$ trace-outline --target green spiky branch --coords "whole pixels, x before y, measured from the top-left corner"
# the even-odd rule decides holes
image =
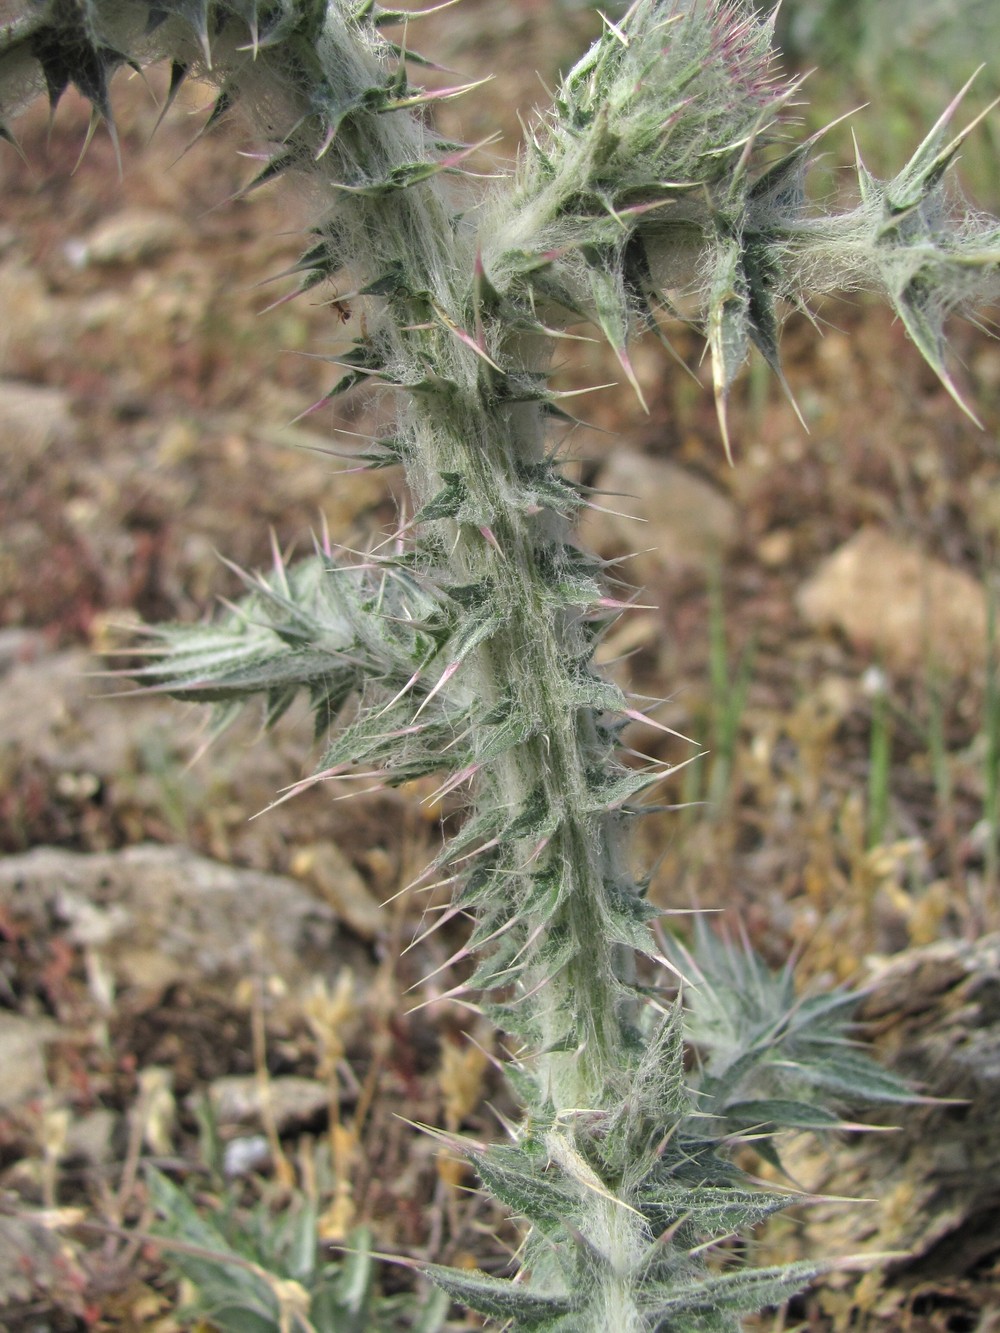
[[[720,1270],[705,1248],[787,1205],[789,1194],[757,1190],[727,1159],[734,1135],[840,1122],[826,1095],[897,1099],[903,1090],[843,1044],[845,1000],[799,1007],[787,987],[727,952],[699,964],[701,1096],[690,1091],[679,1004],[660,1003],[638,983],[637,955],[660,961],[648,923],[656,914],[627,866],[627,828],[665,768],[627,769],[617,755],[622,724],[641,715],[591,665],[602,627],[621,609],[600,563],[572,542],[572,521],[587,497],[562,476],[552,458],[549,425],[565,414],[548,381],[549,347],[584,319],[601,329],[631,382],[630,339],[692,309],[708,341],[724,438],[726,394],[753,344],[777,372],[781,312],[816,291],[863,286],[882,291],[947,386],[941,323],[951,307],[996,293],[1000,238],[995,221],[956,211],[945,176],[963,136],[947,137],[953,105],[893,182],[877,183],[859,163],[860,203],[840,214],[815,214],[803,185],[814,142],[784,148],[780,116],[798,90],[773,77],[770,25],[739,0],[639,0],[569,72],[509,178],[476,197],[463,169],[473,148],[441,140],[425,116],[428,106],[463,89],[426,92],[409,82],[413,58],[382,35],[398,16],[362,0],[26,0],[21,17],[0,31],[0,122],[41,89],[54,106],[73,83],[114,134],[110,82],[116,68],[169,60],[171,99],[189,75],[211,79],[220,92],[208,124],[243,102],[273,148],[254,185],[301,171],[317,179],[327,207],[297,268],[304,291],[346,270],[372,311],[324,403],[362,384],[389,386],[400,400],[395,432],[372,448],[371,465],[403,464],[418,510],[391,553],[352,566],[324,547],[310,560],[253,581],[246,598],[216,625],[159,630],[163,652],[141,675],[154,688],[215,703],[221,723],[250,695],[263,695],[271,722],[305,689],[327,746],[318,777],[362,771],[389,783],[441,771],[445,789],[469,785],[472,810],[437,862],[476,923],[465,953],[479,958],[462,991],[486,993],[495,1019],[520,1045],[510,1076],[527,1112],[508,1146],[467,1148],[487,1189],[531,1223],[516,1283],[435,1269],[432,1276],[462,1302],[519,1328],[601,1331],[734,1329],[740,1314],[783,1299],[820,1267]]]

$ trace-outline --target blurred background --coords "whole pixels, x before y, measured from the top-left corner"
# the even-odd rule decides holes
[[[307,719],[295,711],[263,739],[253,717],[209,747],[200,714],[100,677],[132,626],[202,616],[242,587],[233,568],[269,564],[271,546],[306,553],[322,522],[345,548],[362,551],[388,532],[406,499],[400,477],[351,465],[382,409],[364,396],[302,416],[338,376],[325,360],[356,335],[360,313],[323,290],[283,303],[295,279],[261,282],[296,262],[316,203],[305,188],[293,206],[270,185],[243,196],[258,146],[235,119],[202,136],[212,93],[186,86],[159,125],[167,76],[156,70],[113,86],[124,171],[103,128],[84,151],[89,109],[68,93],[53,118],[39,103],[16,126],[23,155],[0,143],[0,1162],[0,1311],[12,1329],[206,1328],[179,1312],[178,1270],[117,1228],[147,1227],[140,1159],[169,1167],[201,1210],[243,1240],[277,1200],[309,1199],[324,1242],[368,1233],[378,1251],[501,1268],[517,1234],[473,1193],[466,1169],[400,1118],[495,1137],[490,1031],[440,998],[460,977],[439,969],[462,938],[456,921],[406,951],[445,893],[396,894],[425,868],[456,809],[433,799],[434,783],[345,799],[321,786],[260,814],[316,761]],[[633,360],[651,411],[644,415],[627,385],[593,394],[561,449],[573,474],[616,497],[584,522],[582,539],[621,565],[644,605],[612,627],[601,656],[629,689],[669,702],[656,715],[696,746],[631,727],[628,745],[688,764],[666,798],[683,809],[650,817],[637,832],[636,862],[655,867],[651,895],[666,908],[714,907],[776,967],[795,957],[803,986],[884,978],[869,1023],[887,1058],[963,1108],[919,1108],[902,1134],[798,1145],[798,1184],[888,1200],[883,1216],[843,1209],[773,1225],[759,1243],[771,1257],[896,1248],[916,1257],[862,1280],[840,1276],[764,1327],[987,1330],[998,1306],[1000,1126],[981,1118],[1000,1090],[1000,897],[1000,583],[1000,348],[975,321],[951,328],[953,375],[983,429],[959,412],[887,311],[855,295],[788,316],[783,356],[805,429],[762,363],[753,364],[732,393],[733,468],[724,459],[699,338],[678,327],[679,370],[658,344],[639,344]],[[812,188],[825,206],[851,200],[855,143],[870,171],[891,175],[984,60],[958,124],[1000,96],[1000,12],[992,0],[785,0],[776,24],[788,73],[812,69],[796,113],[803,134],[867,102],[823,141]],[[500,129],[497,158],[515,153],[521,125],[600,25],[594,8],[567,0],[465,1],[408,29],[408,41],[464,76],[494,81],[441,113],[447,131],[472,142]],[[1000,111],[965,146],[957,176],[977,208],[1000,210]],[[406,1271],[381,1272],[380,1328],[415,1327]],[[558,370],[568,388],[616,379],[616,362],[595,343]]]

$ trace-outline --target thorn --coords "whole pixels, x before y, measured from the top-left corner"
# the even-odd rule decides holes
[[[483,525],[478,528],[480,533],[490,546],[504,559],[505,555],[495,535],[490,527]]]
[[[959,106],[985,66],[981,64],[973,73],[963,86],[946,107],[911,157],[911,161],[919,155],[923,149],[928,148],[947,126],[953,117]]]
[[[412,939],[409,945],[402,949],[400,953],[401,957],[418,947],[434,934],[438,930],[456,917],[465,914],[465,909],[453,904],[447,906],[432,926]],[[425,981],[453,963],[468,955],[469,950],[463,945],[453,956],[423,979]],[[423,982],[417,981],[409,990],[416,989]]]
[[[423,671],[429,663],[430,659],[425,660],[390,700],[374,714],[373,720],[377,720],[388,712],[406,695],[419,680]]]
[[[717,386],[715,397],[716,413],[722,437],[726,458],[730,467],[735,467],[731,446],[727,419],[725,393],[719,391]]]
[[[171,63],[170,82],[162,109],[150,134],[150,141],[161,125],[170,108],[173,104],[190,69],[190,65],[177,61]]]
[[[433,805],[465,782],[472,779],[482,766],[479,762],[470,764],[449,778],[431,794],[423,798],[421,804]]]
[[[631,720],[654,728],[690,744],[699,744],[695,740],[663,724],[657,722],[646,714],[634,709],[626,709],[623,714]]]
[[[101,120],[101,114],[96,107],[92,107],[87,130],[77,160],[71,171],[71,175],[75,175],[79,169],[93,140],[97,128]],[[112,133],[112,141],[114,145],[119,177],[121,181],[122,171],[120,152],[116,134]],[[112,123],[109,122],[109,130]]]
[[[650,410],[636,375],[626,348],[615,349],[617,357],[623,369],[627,379],[635,394],[644,412],[649,416]]]
[[[350,766],[346,763],[334,769],[327,770],[291,785],[282,795],[249,817],[254,820],[264,815],[320,782],[338,780],[350,781],[368,778],[385,779],[386,770],[375,770],[367,772],[342,772]],[[365,793],[383,790],[385,786],[384,781],[380,781],[372,787],[364,788]],[[346,797],[335,798],[336,800],[347,799],[361,793],[352,792]]]
[[[660,608],[654,604],[641,604],[631,600],[623,601],[606,596],[596,600],[596,605],[606,609],[619,610],[657,610]]]
[[[476,81],[438,89],[421,89],[410,96],[396,99],[381,106],[379,111],[390,111],[428,105],[436,101],[451,100],[493,81],[496,76],[492,74]]]
[[[279,581],[281,590],[285,597],[291,597],[291,590],[287,578],[287,562],[280,549],[275,529],[271,526],[269,530],[269,541],[274,571]]]
[[[11,146],[21,159],[25,166],[30,166],[27,158],[21,146],[7,126],[0,123],[0,138]]]
[[[448,683],[458,670],[461,664],[461,658],[452,662],[446,666],[434,687],[425,697],[414,715],[415,719],[431,701],[440,690]]]
[[[494,370],[502,374],[501,369],[486,352],[484,342],[478,340],[457,324],[436,302],[432,302],[433,308],[440,324],[474,352]],[[480,323],[480,338],[482,335],[482,328]]]
[[[405,1011],[407,1017],[435,1003],[450,1001],[461,1004],[471,1012],[481,1015],[482,1011],[481,1007],[462,998],[463,994],[468,993],[468,988],[462,983],[439,995],[434,995]]]
[[[408,892],[419,892],[423,893],[430,892],[438,888],[442,888],[454,883],[460,876],[453,875],[432,882],[418,888],[420,881],[432,866],[427,869],[404,886],[389,898],[383,901],[383,906],[387,906]]]

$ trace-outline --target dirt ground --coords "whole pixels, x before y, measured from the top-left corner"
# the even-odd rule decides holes
[[[229,1179],[242,1200],[307,1187],[323,1200],[325,1237],[335,1242],[362,1220],[382,1252],[501,1269],[517,1234],[468,1188],[474,1181],[411,1123],[498,1135],[499,1077],[468,1041],[469,1019],[442,1000],[457,922],[405,953],[434,900],[395,895],[429,863],[450,811],[428,801],[429,786],[338,801],[316,789],[251,820],[315,760],[305,719],[294,713],[258,744],[252,720],[203,752],[200,717],[165,700],[109,697],[121,685],[95,676],[130,625],[199,617],[241,586],[231,566],[265,566],[272,546],[306,551],[323,516],[336,542],[360,550],[389,528],[405,498],[399,476],[353,472],[349,458],[374,409],[363,398],[298,419],[337,376],[325,359],[354,332],[335,306],[311,296],[263,311],[291,286],[259,284],[297,259],[311,210],[307,195],[295,215],[271,187],[237,198],[253,167],[247,135],[228,124],[190,150],[211,95],[187,90],[161,126],[150,90],[123,79],[116,94],[124,171],[100,128],[80,160],[88,112],[69,95],[52,123],[39,105],[18,126],[24,158],[0,144],[0,667],[0,1044],[14,1087],[0,1099],[0,1226],[26,1217],[41,1239],[9,1282],[9,1329],[181,1329],[177,1285],[146,1236],[143,1159],[188,1179],[206,1167],[202,1096],[212,1095],[223,1145],[259,1143],[258,1167]],[[952,328],[956,380],[984,427],[962,415],[884,310],[854,299],[787,321],[786,373],[809,430],[758,366],[733,394],[734,468],[725,462],[697,340],[677,333],[689,377],[644,344],[635,359],[651,409],[643,416],[626,388],[594,395],[565,453],[587,481],[632,476],[647,511],[646,537],[598,520],[587,536],[609,554],[656,547],[634,564],[652,607],[613,629],[608,657],[631,688],[670,702],[662,718],[708,751],[669,794],[684,810],[647,819],[636,844],[664,907],[718,907],[776,967],[795,953],[803,987],[864,978],[882,961],[950,942],[965,947],[999,929],[1000,724],[992,611],[1000,540],[1000,348],[969,323]],[[953,1244],[950,1257],[814,1292],[766,1327],[988,1330],[1000,1306],[1000,1234],[980,1226],[978,1244]],[[447,112],[470,140],[499,124],[512,148],[518,120],[591,21],[532,6],[470,4],[447,30],[444,61],[469,73],[506,68],[476,106]],[[210,879],[231,906],[210,920],[184,894],[208,862],[257,879]],[[289,895],[302,936],[267,935],[244,905]],[[142,866],[162,897],[141,897],[116,858],[149,847],[176,850]],[[690,535],[678,543],[667,491],[691,481]],[[615,378],[597,350],[564,372],[570,384]],[[271,1079],[281,1123],[255,1105],[224,1109]],[[877,1154],[852,1188],[884,1198]],[[177,943],[167,962],[155,961],[157,911]],[[893,610],[916,579],[918,615],[898,622]],[[761,1242],[780,1256],[799,1244],[780,1230]],[[853,556],[851,580],[831,583],[832,560]],[[960,1210],[934,1236],[968,1234]],[[645,735],[637,747],[688,758]],[[324,1185],[332,1160],[349,1190]]]

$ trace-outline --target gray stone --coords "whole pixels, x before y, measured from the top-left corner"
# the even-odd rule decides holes
[[[0,677],[16,666],[34,662],[45,655],[46,647],[44,636],[38,631],[11,626],[0,630]]]
[[[293,991],[306,986],[335,963],[332,946],[337,932],[336,914],[291,878],[228,866],[197,855],[183,847],[142,845],[111,853],[82,854],[44,847],[0,861],[0,903],[21,917],[62,921],[72,941],[92,952],[117,985],[159,989],[176,982],[209,982],[229,990],[234,983],[252,975],[276,975]]]
[[[261,737],[258,713],[251,705],[219,743],[205,748],[205,711],[156,694],[142,694],[127,682],[100,680],[101,658],[81,650],[40,655],[37,660],[14,662],[3,677],[3,705],[0,709],[0,770],[13,782],[26,770],[35,782],[43,778],[56,804],[63,799],[77,804],[99,793],[101,811],[121,819],[134,842],[169,825],[179,840],[199,838],[201,849],[226,861],[284,869],[290,848],[325,836],[331,825],[328,792],[321,784],[270,810],[264,819],[249,819],[313,768],[312,722],[301,698],[278,728]]]
[[[72,1118],[69,1122],[63,1156],[65,1160],[80,1161],[93,1168],[103,1168],[108,1166],[116,1159],[115,1137],[119,1124],[119,1117],[109,1109],[99,1107],[83,1115]]]
[[[330,1103],[331,1091],[327,1085],[317,1080],[291,1075],[268,1077],[265,1085],[256,1076],[231,1076],[216,1079],[209,1088],[209,1097],[216,1120],[222,1128],[237,1125],[259,1127],[263,1124],[263,1113],[265,1096],[278,1133],[284,1133],[303,1127],[327,1111]]]
[[[0,1313],[13,1318],[22,1314],[28,1319],[56,1311],[77,1316],[82,1319],[89,1280],[75,1245],[61,1236],[44,1215],[0,1215]],[[18,1328],[50,1327],[33,1323],[17,1324]]]
[[[271,1159],[270,1143],[265,1135],[241,1135],[224,1145],[222,1167],[224,1175],[230,1178],[262,1172],[269,1164]]]
[[[169,737],[177,738],[179,708],[165,699],[133,697],[124,708],[122,699],[99,697],[102,689],[92,678],[100,666],[99,659],[82,649],[45,655],[36,661],[14,663],[4,682],[4,704],[0,733],[0,746],[56,772],[85,773],[109,780],[135,769],[143,743],[150,744],[160,734],[173,752],[181,753],[175,741],[169,745]]]
[[[17,472],[22,471],[26,464],[38,461],[50,446],[73,437],[75,428],[68,397],[62,389],[10,380],[0,381],[0,457],[5,460],[6,479],[9,484],[11,467]]]
[[[607,558],[632,555],[623,566],[623,576],[636,585],[654,583],[666,572],[702,572],[734,545],[738,537],[738,510],[731,500],[713,486],[673,463],[626,449],[616,450],[598,474],[593,502],[603,508],[585,511],[580,524],[581,543]]]
[[[783,1248],[783,1260],[824,1253],[877,1257],[863,1283],[846,1271],[825,1280],[835,1290],[831,1297],[852,1329],[894,1328],[916,1294],[954,1290],[1000,1247],[1000,934],[972,941],[944,940],[885,959],[871,959],[858,1017],[881,1062],[910,1080],[919,1097],[910,1105],[890,1104],[867,1109],[863,1120],[895,1131],[842,1136],[838,1141],[801,1134],[782,1149],[782,1160],[797,1185],[826,1198],[810,1204],[797,1223],[793,1249]],[[845,1198],[869,1199],[868,1206],[843,1204]]]
[[[301,847],[292,859],[291,868],[294,875],[309,884],[320,898],[332,907],[339,918],[361,939],[371,941],[386,925],[386,915],[382,906],[368,888],[361,876],[341,850],[331,840]]]
[[[984,588],[975,578],[898,541],[875,527],[866,527],[834,552],[798,591],[799,611],[816,628],[838,630],[861,652],[882,658],[888,666],[901,671],[925,670],[929,665],[965,672],[982,663],[987,645],[987,606]]]
[[[89,265],[133,265],[146,262],[183,244],[188,238],[188,231],[182,220],[172,213],[130,207],[99,223],[87,237],[67,242],[66,249],[70,262],[79,267]]]
[[[34,1098],[43,1096],[48,1090],[45,1053],[47,1044],[58,1038],[62,1032],[59,1025],[50,1019],[26,1017],[4,1012],[0,1016],[0,1110],[11,1110]]]

